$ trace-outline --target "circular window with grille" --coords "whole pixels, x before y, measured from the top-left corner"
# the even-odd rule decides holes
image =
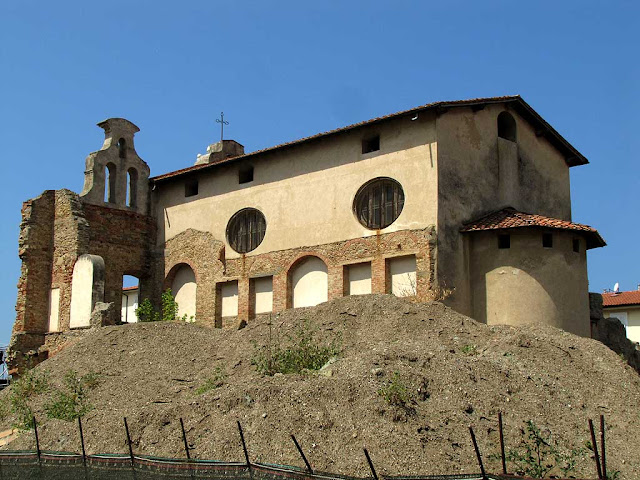
[[[246,208],[235,213],[229,221],[226,232],[227,240],[230,246],[238,253],[247,253],[257,248],[263,240],[266,232],[266,221],[264,216],[259,210],[252,208]]]
[[[372,229],[382,229],[392,224],[398,217],[402,211],[404,204],[404,193],[401,185],[396,181],[390,178],[377,178],[368,182],[361,187],[356,195],[354,203],[354,211],[360,223],[367,228]]]

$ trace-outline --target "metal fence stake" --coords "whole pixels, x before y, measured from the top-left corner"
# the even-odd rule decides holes
[[[477,458],[480,467],[483,480],[487,480],[487,476],[484,468],[480,452],[477,443],[474,432],[471,426],[470,425],[469,429],[473,445]]]
[[[249,458],[248,452],[244,437],[243,431],[241,425],[239,421],[237,421],[237,425],[239,430],[239,432],[241,439],[242,444],[248,470],[249,470],[250,478],[253,479],[253,474],[251,464]]]
[[[37,424],[35,416],[32,417],[32,418],[34,429],[35,438],[36,446],[36,450],[38,461],[39,466],[41,466],[41,451],[39,441],[37,426]]]
[[[592,420],[590,419],[588,420],[590,431],[592,444],[593,448],[594,456],[596,462],[598,478],[600,480],[602,480],[602,473],[598,448],[596,441],[595,433]]]
[[[366,448],[364,448],[364,453],[368,463],[373,476],[374,480],[379,480],[378,476],[375,469],[368,452]]]
[[[291,434],[291,437],[307,468],[307,470],[310,474],[314,473],[312,468],[303,451],[298,442],[293,434]]]
[[[86,460],[86,453],[82,426],[81,417],[78,417],[78,425],[82,451],[82,456],[85,479],[88,479],[88,476]]]
[[[186,434],[182,418],[179,419],[181,428],[185,452],[187,459],[187,460],[191,460]]]
[[[506,463],[505,446],[504,442],[503,427],[502,413],[500,411],[498,415],[499,425],[499,432],[501,452],[502,466],[503,474],[505,475],[507,474]]]
[[[132,444],[131,440],[127,421],[126,417],[124,417],[124,423],[127,440],[128,447],[129,451],[131,466],[134,478],[135,480],[136,476],[136,472],[135,468],[134,457],[132,449]]]
[[[601,462],[603,480],[608,478],[607,474],[606,459],[605,433],[605,426],[604,415],[601,415],[600,418],[601,440],[601,455],[602,459]]]

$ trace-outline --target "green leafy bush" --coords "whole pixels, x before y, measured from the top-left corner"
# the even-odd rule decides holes
[[[161,299],[162,307],[162,312],[155,311],[151,302],[148,298],[144,299],[139,305],[135,312],[139,322],[173,321],[178,317],[178,304],[169,288],[162,293]],[[183,322],[187,320],[186,315],[182,317]]]
[[[398,372],[395,371],[390,381],[379,389],[377,393],[390,405],[402,408],[407,408],[412,400],[412,396],[408,387],[402,380]]]
[[[206,379],[205,383],[196,389],[196,394],[201,395],[213,389],[218,388],[223,385],[226,378],[226,374],[222,368],[218,366],[215,368],[212,376]]]
[[[271,321],[269,324],[269,333],[267,345],[259,346],[254,342],[255,351],[252,361],[260,374],[272,376],[277,373],[287,374],[292,373],[301,373],[308,370],[319,370],[333,357],[340,353],[340,338],[336,337],[327,343],[320,342],[316,337],[317,329],[311,326],[308,320],[304,320],[295,330],[293,335],[287,335],[285,345],[281,343],[279,336],[273,337]]]
[[[5,400],[1,409],[6,413],[14,415],[15,420],[11,427],[20,430],[29,430],[33,428],[33,418],[34,414],[31,405],[31,401],[37,396],[46,392],[49,387],[48,372],[31,369],[27,371],[17,380],[12,383],[9,389],[9,393]]]
[[[98,377],[97,373],[90,373],[80,377],[74,370],[69,370],[65,375],[63,379],[63,389],[55,389],[52,400],[43,406],[48,417],[68,421],[72,421],[83,416],[93,408],[87,398],[88,391],[97,385]]]
[[[529,420],[521,431],[523,437],[517,448],[508,450],[506,454],[506,460],[514,466],[516,474],[535,478],[544,478],[548,475],[555,474],[562,471],[562,476],[566,477],[574,470],[579,458],[584,452],[583,448],[573,449],[565,454],[559,448],[556,440],[549,431],[543,432],[533,421]],[[491,459],[499,459],[499,455],[490,455]]]

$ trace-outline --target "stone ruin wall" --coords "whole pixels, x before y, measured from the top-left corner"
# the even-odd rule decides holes
[[[288,278],[289,270],[307,256],[318,256],[328,266],[329,300],[343,296],[345,291],[344,266],[352,263],[371,262],[372,293],[386,293],[391,290],[386,260],[395,256],[416,255],[417,297],[427,298],[433,284],[435,235],[433,227],[424,230],[402,231],[312,247],[305,247],[225,260],[225,244],[208,233],[189,229],[156,248],[156,224],[153,218],[136,212],[85,203],[78,195],[68,190],[49,191],[23,204],[19,246],[19,253],[22,263],[16,307],[17,314],[10,345],[8,362],[14,373],[38,363],[59,351],[71,340],[82,336],[89,328],[70,329],[71,289],[74,266],[79,256],[84,254],[99,255],[105,262],[104,302],[114,304],[111,308],[95,311],[101,325],[119,324],[123,274],[136,276],[140,282],[140,299],[149,298],[156,309],[160,309],[161,292],[170,286],[177,267],[186,263],[194,271],[197,283],[196,318],[199,323],[219,327],[232,327],[255,317],[251,304],[251,278],[273,276],[273,312],[291,308],[291,283]],[[220,313],[219,283],[238,280],[238,317],[222,319]],[[60,288],[58,332],[49,332],[49,294],[52,288]]]
[[[71,284],[75,262],[81,254],[101,255],[105,262],[105,302],[115,303],[102,323],[113,324],[119,322],[122,285],[122,276],[126,274],[137,275],[150,288],[155,284],[150,275],[149,246],[155,242],[155,223],[151,217],[133,212],[85,204],[76,193],[67,190],[48,190],[38,197],[23,203],[19,242],[19,256],[22,261],[21,276],[17,286],[16,317],[9,350],[8,361],[11,371],[39,363],[63,347],[68,338],[82,335],[80,330],[70,331]],[[52,288],[59,288],[59,331],[49,333],[49,295]],[[153,299],[154,292],[142,291]]]

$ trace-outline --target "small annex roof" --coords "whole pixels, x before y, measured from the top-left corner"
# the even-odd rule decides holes
[[[612,292],[607,292],[602,294],[603,300],[603,306],[608,307],[630,305],[636,305],[640,306],[640,290],[634,290],[636,291]]]
[[[151,182],[158,182],[178,176],[212,168],[219,164],[242,160],[268,152],[286,148],[323,137],[352,130],[361,127],[374,124],[405,115],[412,115],[428,110],[435,110],[444,113],[450,108],[461,107],[472,107],[480,109],[489,104],[504,103],[510,104],[516,112],[536,127],[536,134],[546,138],[564,154],[566,163],[570,167],[587,164],[588,160],[550,125],[528,104],[519,95],[479,98],[463,100],[434,102],[410,109],[379,117],[299,139],[234,157],[225,158],[206,164],[196,165],[150,178]]]
[[[465,224],[460,230],[463,233],[468,233],[482,231],[511,229],[531,227],[575,231],[585,235],[587,242],[587,249],[606,246],[606,243],[600,235],[597,230],[587,225],[575,223],[565,220],[517,211],[513,207],[508,207],[501,210],[491,213],[471,222]]]

